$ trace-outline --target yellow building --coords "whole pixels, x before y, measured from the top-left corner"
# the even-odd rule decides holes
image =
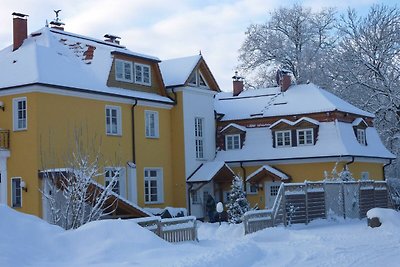
[[[209,194],[225,203],[233,176],[240,175],[247,183],[247,194],[251,203],[262,208],[270,206],[281,182],[299,182],[325,179],[325,173],[330,174],[334,168],[339,172],[346,166],[356,179],[384,179],[384,167],[394,157],[382,144],[372,122],[374,116],[351,105],[314,85],[290,85],[290,80],[283,83],[290,86],[243,91],[243,82],[236,74],[233,93],[221,92],[202,55],[174,59],[162,61],[155,57],[134,52],[121,45],[119,37],[107,34],[104,41],[67,32],[59,21],[28,35],[26,15],[13,13],[13,44],[0,52],[0,204],[6,204],[18,210],[48,219],[49,208],[41,193],[52,194],[45,182],[47,172],[63,172],[67,167],[78,142],[90,157],[101,155],[101,176],[97,182],[106,186],[114,176],[118,176],[115,191],[119,198],[116,216],[146,216],[168,207],[186,208],[189,214],[205,218],[205,200]]]

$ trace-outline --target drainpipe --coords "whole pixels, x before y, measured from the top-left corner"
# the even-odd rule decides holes
[[[383,180],[386,180],[386,174],[385,167],[386,167],[392,163],[392,159],[389,159],[389,163],[388,163],[384,165],[383,166]]]
[[[188,188],[187,195],[188,193],[188,214],[190,217],[191,213],[191,192],[190,194],[192,187],[193,189],[193,184],[190,184]]]
[[[172,86],[171,91],[174,96],[173,98],[171,97],[167,94],[167,97],[171,100],[172,100],[174,105],[178,104],[177,103],[177,95],[175,91],[175,87],[173,87]]]
[[[135,113],[134,110],[138,102],[136,98],[135,101],[131,108],[132,124],[132,161],[135,165],[136,163],[135,146],[135,123],[134,117]]]
[[[243,166],[243,161],[240,162],[240,167],[243,171],[243,186],[244,184],[243,188],[244,190],[242,191],[247,192],[246,183],[246,170]]]

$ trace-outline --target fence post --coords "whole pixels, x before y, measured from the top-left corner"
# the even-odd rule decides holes
[[[305,193],[305,205],[306,219],[306,223],[307,225],[309,221],[308,210],[308,184],[306,180],[305,183],[304,189]]]
[[[286,202],[285,185],[286,184],[282,183],[283,191],[282,189],[283,193],[282,198],[281,204],[282,203],[283,219],[283,223],[286,228],[287,226],[287,219]]]
[[[341,187],[342,191],[341,189],[342,193],[341,191],[342,199],[342,203],[343,215],[344,219],[346,219],[346,215],[345,200],[345,194],[344,192],[345,188],[343,180],[341,183]]]

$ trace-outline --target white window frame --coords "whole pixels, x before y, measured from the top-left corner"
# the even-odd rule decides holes
[[[200,87],[208,88],[209,87],[201,72],[197,70],[195,70],[191,76],[190,76],[188,84],[193,86]],[[194,77],[195,83],[191,82],[191,79],[192,81]],[[204,84],[201,83],[201,79],[204,83]]]
[[[105,108],[106,134],[108,135],[112,135],[121,136],[122,134],[122,127],[121,108],[120,106],[116,106],[106,105]],[[114,130],[112,121],[113,123],[112,111],[116,111],[116,116],[115,120],[116,124],[116,128]]]
[[[240,149],[241,143],[241,139],[240,134],[230,134],[225,136],[225,146],[226,150],[235,150]],[[235,145],[235,138],[237,138],[237,145]]]
[[[201,204],[200,194],[199,190],[192,190],[191,192],[192,204]]]
[[[145,110],[145,137],[148,138],[159,138],[159,115],[158,111],[149,110]],[[152,116],[153,114],[153,118]]]
[[[195,117],[194,124],[195,147],[195,153],[196,159],[203,160],[204,158],[204,118],[200,117]]]
[[[275,134],[275,147],[291,147],[292,145],[292,141],[291,130],[287,130],[283,131],[276,131]],[[281,145],[278,144],[278,135],[282,134],[282,140],[283,144]],[[289,143],[288,145],[285,141],[285,134],[288,133],[289,135]]]
[[[28,104],[27,101],[27,97],[20,97],[18,98],[14,98],[13,101],[13,129],[14,131],[18,131],[27,130],[28,126],[28,112],[27,108]],[[21,109],[19,109],[19,105],[20,101],[25,103],[25,108]],[[21,121],[24,125],[22,126],[18,125]],[[21,113],[19,112],[22,112],[22,116],[20,118]]]
[[[115,78],[117,81],[128,82],[133,83],[133,62],[117,59],[115,61]],[[121,64],[120,68],[121,68],[122,73],[117,70],[119,69],[119,64]],[[126,66],[130,66],[130,70],[127,71]],[[127,74],[131,77],[130,78],[126,78]],[[121,74],[122,74],[122,77],[118,77],[120,73]]]
[[[148,86],[151,86],[151,66],[146,64],[135,63],[134,65],[135,83]],[[146,77],[149,80],[147,81],[146,82]],[[148,75],[145,75],[146,72]],[[137,75],[141,74],[140,75],[140,76]],[[139,68],[139,72],[138,70]],[[147,69],[147,72],[146,71]]]
[[[11,180],[11,206],[14,208],[21,208],[22,206],[22,191],[21,184],[22,178],[20,177],[12,177]],[[14,181],[18,181],[19,179],[19,187],[16,187],[15,189]],[[16,200],[18,196],[20,198],[20,202],[19,205],[15,205],[17,204]],[[17,195],[18,193],[19,191],[19,196]]]
[[[364,129],[357,129],[357,140],[360,144],[365,146],[366,144],[366,130]]]
[[[104,183],[105,187],[107,187],[114,177],[116,178],[114,182],[115,184],[112,190],[112,191],[118,195],[121,195],[121,173],[122,168],[116,167],[106,167],[104,170]]]
[[[253,195],[258,194],[258,185],[256,184],[252,184],[248,182],[246,184],[246,191],[248,195]]]
[[[163,172],[162,168],[144,168],[144,203],[147,204],[159,204],[164,203],[164,197],[163,176]],[[157,189],[156,196],[157,200],[151,200],[151,188],[148,183],[150,183],[156,181],[156,191]],[[150,175],[152,171],[156,171],[156,176],[152,176]],[[147,188],[146,190],[146,186],[147,184]]]
[[[304,129],[300,129],[296,130],[297,140],[297,145],[300,146],[305,146],[314,145],[314,130],[311,128],[308,128]],[[300,135],[301,131],[304,135],[304,143],[300,143]],[[311,139],[307,139],[307,132],[311,132]]]

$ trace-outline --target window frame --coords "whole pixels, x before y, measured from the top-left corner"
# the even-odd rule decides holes
[[[225,135],[225,149],[228,150],[236,150],[241,149],[241,138],[240,134],[229,134]],[[232,139],[231,144],[233,146],[229,147],[229,139]],[[237,146],[235,146],[235,138],[238,138]]]
[[[249,195],[254,195],[258,194],[258,185],[256,184],[252,184],[248,182],[246,184],[246,193]],[[253,192],[252,189],[255,189]]]
[[[195,117],[194,123],[194,127],[195,147],[195,155],[197,160],[204,160],[204,123],[205,119],[202,117]]]
[[[134,81],[133,77],[134,73],[134,69],[133,71],[134,66],[133,62],[119,59],[115,59],[115,80],[117,81],[133,83]],[[129,79],[126,78],[126,73],[125,64],[128,64],[130,67],[130,72],[129,74],[131,78]],[[118,77],[118,64],[122,64],[122,78]]]
[[[209,87],[206,81],[206,80],[202,74],[199,70],[195,70],[189,78],[188,81],[188,85],[194,86],[197,87],[207,88]],[[194,80],[196,82],[191,82]]]
[[[28,112],[27,105],[28,105],[27,101],[27,97],[19,97],[17,98],[13,98],[13,130],[16,131],[23,131],[28,129]],[[24,101],[25,105],[24,109],[21,109],[22,113],[24,115],[24,119],[22,116],[21,120],[19,116],[20,114],[19,103]],[[24,123],[24,127],[20,127],[19,124],[20,120]]]
[[[152,83],[151,78],[151,66],[147,64],[138,63],[134,63],[134,82],[137,84],[148,86],[151,86]],[[148,82],[145,81],[145,69],[149,70],[148,71]],[[137,67],[141,68],[140,69],[140,76],[138,80],[137,78]]]
[[[291,147],[292,145],[292,134],[291,130],[283,130],[281,131],[275,131],[275,146],[276,148],[281,147]],[[278,136],[279,134],[283,134],[282,139],[283,144],[282,145],[278,145]],[[289,144],[286,144],[285,141],[285,133],[289,133]]]
[[[104,170],[104,185],[106,188],[111,181],[114,176],[115,175],[116,178],[114,188],[113,186],[112,191],[118,195],[121,195],[121,178],[122,168],[116,167],[105,167]],[[107,173],[109,172],[118,172],[116,173],[118,174],[113,174],[113,176],[108,176]]]
[[[144,203],[147,204],[159,204],[164,203],[164,195],[163,176],[163,172],[162,168],[144,168],[143,176],[144,178]],[[152,182],[150,181],[155,181],[156,183],[156,195],[157,199],[154,201],[151,200],[151,186],[147,186],[147,191],[146,188],[146,183]],[[155,177],[150,176],[146,176],[146,172],[150,173],[151,175],[151,171],[156,171],[157,176]],[[148,196],[147,200],[146,201],[146,196]]]
[[[12,177],[11,180],[11,207],[14,208],[21,208],[22,206],[22,199],[23,201],[22,194],[22,189],[21,185],[22,179],[21,177]],[[15,187],[14,181],[16,181],[19,180],[19,186]],[[16,199],[19,197],[19,203],[18,202],[17,204]],[[17,189],[19,192],[19,196],[18,195]]]
[[[148,138],[152,139],[156,139],[160,137],[159,132],[159,115],[158,111],[150,110],[145,110],[145,137]],[[153,122],[154,126],[154,133],[152,133],[151,122],[151,115],[154,115],[153,119],[155,120]]]
[[[314,129],[312,128],[305,128],[303,129],[298,129],[296,130],[297,144],[299,146],[307,146],[314,145]],[[304,132],[304,142],[302,145],[300,142],[300,132]],[[307,132],[310,131],[311,131],[311,140],[308,140],[312,142],[311,143],[307,143]]]
[[[366,129],[358,128],[356,130],[356,138],[359,144],[366,146],[367,145],[366,138]]]
[[[106,135],[113,136],[122,136],[122,120],[121,107],[119,106],[106,105],[105,108],[105,117]],[[112,125],[112,111],[116,111],[116,132],[113,132]],[[108,110],[110,110],[110,126],[108,126]],[[111,130],[109,133],[109,129]]]

